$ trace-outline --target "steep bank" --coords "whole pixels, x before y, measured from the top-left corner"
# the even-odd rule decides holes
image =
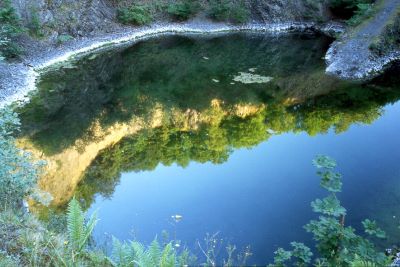
[[[152,18],[152,22],[161,23],[166,23],[174,20],[165,9],[169,6],[182,2],[178,0],[160,0],[156,1],[136,0],[115,1],[109,0],[85,0],[81,1],[61,0],[54,1],[38,0],[13,0],[12,2],[17,14],[21,18],[22,24],[28,29],[41,28],[37,29],[41,34],[41,41],[56,41],[60,35],[69,35],[73,37],[95,36],[101,33],[114,33],[117,29],[125,28],[118,19],[118,10],[126,8],[133,4],[142,6],[148,10]],[[326,6],[326,1],[320,1],[314,4],[313,1],[301,0],[290,1],[286,0],[246,0],[243,7],[247,12],[245,22],[262,23],[285,23],[295,21],[326,21],[330,18]],[[223,1],[192,1],[197,2],[201,5],[198,11],[199,16],[209,16],[210,11],[210,7],[214,2],[218,3],[221,10],[225,8]],[[232,3],[240,3],[241,1],[232,0]]]

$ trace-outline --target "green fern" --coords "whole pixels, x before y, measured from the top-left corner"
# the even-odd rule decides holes
[[[170,243],[166,245],[162,253],[161,257],[159,261],[159,266],[162,267],[174,267],[176,264],[176,254],[173,247],[171,243]]]
[[[147,252],[150,261],[153,266],[155,266],[159,263],[161,255],[162,255],[161,249],[159,244],[157,240],[158,239],[154,239],[150,245],[148,249],[148,254]]]
[[[171,267],[178,266],[178,260],[176,252],[171,243],[169,243],[163,248],[162,248],[156,238],[146,249],[141,243],[133,241],[129,243],[123,242],[123,243],[114,238],[113,239],[113,248],[111,256],[109,260],[113,266],[124,267],[130,267],[134,266],[143,267],[153,267],[157,266],[162,267]],[[182,259],[179,261],[182,262]]]
[[[69,247],[74,254],[79,254],[87,244],[90,236],[97,222],[96,212],[92,214],[90,218],[86,224],[85,221],[85,217],[81,207],[78,201],[74,197],[70,202],[68,206],[67,215],[67,229],[68,233]]]
[[[124,267],[134,266],[135,257],[135,254],[132,247],[128,244],[124,242],[125,243],[121,243],[117,238],[113,237],[113,247],[111,255],[110,261],[113,266]]]

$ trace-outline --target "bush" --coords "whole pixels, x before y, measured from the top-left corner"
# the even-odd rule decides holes
[[[365,20],[371,17],[375,12],[374,6],[373,4],[361,3],[357,5],[357,8],[353,15],[347,22],[349,25],[354,26],[355,26],[361,23]]]
[[[31,19],[30,23],[29,30],[30,35],[36,37],[41,38],[39,37],[44,37],[44,32],[42,31],[42,27],[37,9],[33,8],[31,8]]]
[[[23,28],[21,27],[20,22],[11,4],[10,0],[5,0],[0,3],[0,60],[6,58],[12,58],[17,56],[23,51],[20,47],[13,42],[14,38],[18,36],[19,34],[23,32]]]
[[[27,197],[31,197],[47,205],[51,201],[51,197],[47,194],[39,190],[36,185],[39,171],[44,162],[32,162],[32,158],[30,154],[18,148],[15,144],[15,139],[13,135],[18,128],[20,123],[16,113],[7,108],[0,111],[0,202],[3,206],[2,209],[11,208],[18,208],[22,206],[22,200]]]
[[[181,21],[186,20],[193,16],[198,12],[200,8],[200,4],[198,2],[189,0],[183,0],[176,3],[170,4],[167,9],[167,13],[173,17],[174,19],[179,20]]]
[[[66,34],[62,34],[57,37],[57,42],[58,44],[62,44],[73,39],[74,38],[70,35]]]
[[[246,22],[250,14],[248,10],[245,5],[244,1],[240,0],[241,1],[219,0],[210,0],[209,4],[210,4],[208,15],[213,19],[220,21],[230,21],[236,23],[242,23]]]
[[[125,24],[144,25],[149,23],[152,21],[152,17],[150,12],[148,6],[140,5],[133,5],[128,8],[122,8],[118,9],[118,17],[119,21]]]
[[[376,0],[329,0],[329,6],[333,13],[338,16],[344,19],[347,19],[349,25],[354,26],[360,23],[369,17],[373,14],[373,5]]]

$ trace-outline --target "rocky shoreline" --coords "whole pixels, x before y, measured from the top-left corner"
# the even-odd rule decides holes
[[[163,34],[205,34],[235,32],[243,31],[256,32],[276,33],[309,31],[320,32],[329,35],[344,31],[342,25],[334,23],[322,24],[307,22],[274,23],[268,24],[255,24],[235,25],[224,23],[217,23],[209,21],[197,20],[193,20],[185,23],[154,24],[150,26],[133,28],[125,28],[116,33],[103,35],[96,37],[88,37],[74,40],[61,46],[48,48],[31,54],[22,59],[22,62],[14,63],[0,63],[0,107],[16,101],[24,102],[28,100],[27,94],[35,89],[37,78],[49,68],[58,64],[86,54],[122,45],[131,45],[138,41]]]

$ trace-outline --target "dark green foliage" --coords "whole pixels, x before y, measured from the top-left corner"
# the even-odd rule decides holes
[[[374,11],[374,4],[375,0],[330,0],[329,5],[333,12],[333,13],[342,18],[348,19],[348,24],[352,26],[359,24],[366,19],[373,15]]]
[[[175,19],[181,21],[186,20],[195,15],[200,9],[200,5],[197,1],[187,0],[182,0],[169,4],[166,12],[170,15]]]
[[[326,175],[334,172],[332,171],[336,166],[336,162],[328,157],[324,156],[320,156],[314,161],[314,165],[319,169],[318,174],[321,178],[321,185],[329,192],[329,196],[322,200],[318,199],[312,202],[312,206],[314,211],[321,214],[318,219],[310,221],[304,228],[313,235],[320,258],[315,260],[317,266],[366,266],[365,264],[371,264],[369,266],[387,266],[391,260],[382,253],[376,251],[374,245],[362,236],[356,234],[352,227],[344,225],[344,218],[346,210],[341,206],[340,202],[336,197],[336,193],[341,191],[340,175]],[[293,251],[286,251],[282,249],[278,249],[275,253],[275,266],[285,266],[285,262],[290,262],[300,266],[305,266],[310,264],[312,255],[303,244],[292,243]],[[367,219],[363,223],[366,232],[380,238],[385,238],[385,233],[376,225],[375,221],[371,221]],[[292,257],[296,257],[298,262],[293,262]],[[330,178],[330,182],[324,181]],[[363,265],[356,265],[361,263]]]
[[[244,1],[240,0],[236,1],[224,0],[209,0],[209,8],[208,13],[211,18],[220,21],[230,21],[236,23],[245,23],[248,19],[249,15],[249,11],[246,7]]]
[[[360,4],[372,3],[376,1],[374,0],[330,0],[329,5],[330,3],[330,7],[336,8],[349,9],[355,9]]]
[[[362,3],[358,4],[353,16],[347,21],[348,24],[352,26],[355,26],[359,24],[365,20],[369,18],[375,13],[374,6],[373,4],[365,3]]]
[[[120,22],[127,24],[142,25],[149,24],[152,20],[152,16],[149,10],[149,7],[144,5],[133,5],[127,8],[122,8],[118,9],[118,14],[117,16]]]
[[[15,44],[14,40],[17,36],[23,32],[20,22],[16,14],[14,9],[11,5],[11,0],[5,0],[0,3],[0,60],[4,58],[12,58],[17,56],[23,51],[19,46]]]

